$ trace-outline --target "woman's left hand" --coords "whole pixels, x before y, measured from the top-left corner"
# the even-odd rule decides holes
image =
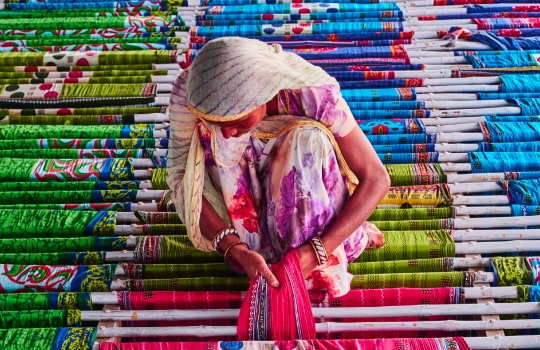
[[[315,253],[312,246],[308,243],[298,247],[300,267],[301,267],[304,279],[307,279],[312,272],[318,265],[318,261]]]

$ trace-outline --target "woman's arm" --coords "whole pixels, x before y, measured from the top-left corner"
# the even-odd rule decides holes
[[[249,278],[253,279],[257,274],[261,274],[269,284],[275,287],[279,287],[279,283],[268,267],[266,263],[260,254],[249,250],[243,245],[238,244],[230,249],[228,255],[242,266]],[[211,241],[219,231],[230,228],[220,217],[209,202],[203,197],[200,226],[201,232],[204,237]],[[219,244],[220,249],[225,252],[230,245],[241,241],[237,236],[230,234],[223,238]]]
[[[327,251],[332,252],[341,244],[356,230],[364,223],[388,191],[390,184],[390,180],[386,170],[369,141],[360,128],[355,128],[344,137],[336,139],[343,155],[352,172],[357,176],[359,183],[343,210],[333,223],[320,237]],[[311,244],[305,244],[299,248],[301,266],[305,277],[309,275],[317,265],[317,260]]]

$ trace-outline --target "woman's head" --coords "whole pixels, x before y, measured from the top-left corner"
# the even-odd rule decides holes
[[[290,52],[284,52],[279,45],[268,45],[258,40],[235,37],[228,37],[213,40],[206,44],[201,50],[197,52],[189,73],[187,87],[187,95],[190,110],[201,119],[213,123],[224,123],[225,133],[230,129],[230,134],[246,132],[255,125],[265,106],[281,89],[296,89],[308,86],[319,86],[327,84],[333,84],[338,85],[336,81],[320,68],[312,65],[295,54]]]
[[[266,104],[263,104],[250,112],[245,116],[235,121],[223,122],[213,122],[213,124],[219,126],[224,137],[224,138],[228,139],[232,137],[239,137],[247,133],[251,132],[260,121],[262,120],[266,113]]]

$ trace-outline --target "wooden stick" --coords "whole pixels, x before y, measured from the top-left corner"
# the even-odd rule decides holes
[[[540,251],[540,240],[511,240],[513,241],[491,242],[484,242],[478,243],[473,241],[466,243],[456,243],[456,255],[463,254],[471,254],[478,253],[476,254],[497,253],[520,252]]]
[[[508,241],[528,239],[535,240],[540,239],[540,230],[536,229],[526,229],[504,230],[478,230],[469,229],[465,230],[454,230],[452,237],[455,242],[463,241]]]

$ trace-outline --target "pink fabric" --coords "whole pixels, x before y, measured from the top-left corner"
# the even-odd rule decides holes
[[[270,287],[261,276],[251,281],[247,296],[242,305],[238,320],[237,335],[239,340],[277,340],[314,339],[316,334],[314,320],[307,290],[299,263],[299,256],[297,250],[292,250],[281,260],[270,267],[280,284],[278,288]]]
[[[170,342],[156,343],[117,343],[105,342],[100,344],[100,350],[219,350],[237,350],[241,349],[260,350],[274,349],[279,350],[372,350],[376,349],[381,350],[429,350],[440,349],[463,350],[471,350],[463,338],[459,337],[452,338],[428,338],[416,339],[412,338],[386,339],[377,339],[361,340],[357,339],[345,340],[307,340],[263,342],[210,342],[188,343],[174,343]]]

